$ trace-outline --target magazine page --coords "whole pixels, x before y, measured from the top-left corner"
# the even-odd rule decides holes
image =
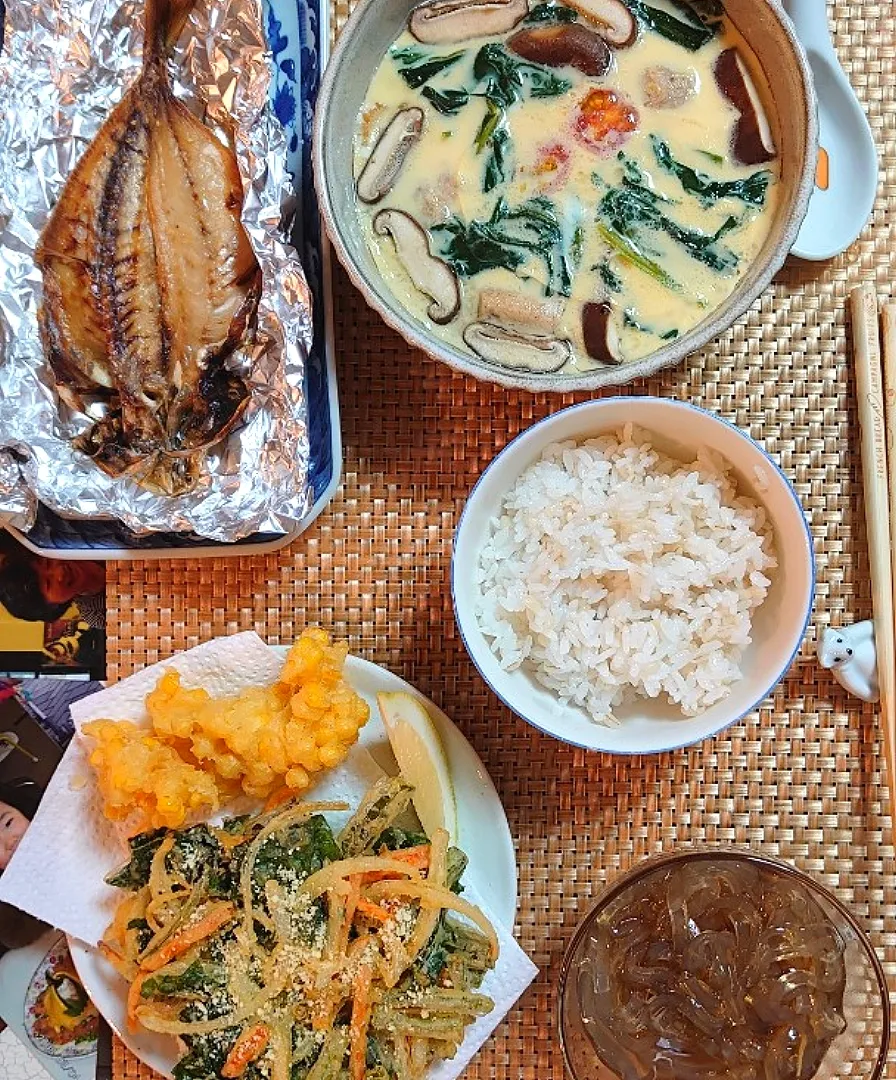
[[[105,671],[105,568],[101,562],[89,560],[57,560],[37,556],[22,545],[7,531],[0,529],[0,676],[25,678],[43,674],[64,675],[76,678],[103,678]]]
[[[80,983],[64,935],[10,906],[0,903],[0,1026],[9,1025],[0,1034],[0,1075],[9,1080],[93,1080],[97,1078],[98,1040],[101,1034],[108,1041],[108,1031]],[[69,707],[75,701],[97,690],[102,685],[95,680],[43,677],[20,680],[0,679],[0,875],[27,830],[45,789],[73,733]]]

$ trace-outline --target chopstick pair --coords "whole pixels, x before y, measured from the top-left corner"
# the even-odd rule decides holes
[[[876,291],[871,284],[866,283],[852,290],[850,300],[857,398],[861,433],[861,454],[872,591],[874,635],[891,817],[896,814],[896,628],[894,624],[894,583],[896,579],[896,553],[892,544],[896,537],[896,304],[886,304],[879,313]]]

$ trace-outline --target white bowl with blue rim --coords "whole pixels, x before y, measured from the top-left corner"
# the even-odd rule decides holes
[[[753,711],[766,699],[793,663],[809,622],[814,594],[815,572],[812,540],[798,496],[776,463],[743,431],[710,413],[679,401],[646,397],[617,397],[591,401],[560,411],[531,426],[500,452],[483,473],[469,497],[456,531],[451,572],[455,617],[467,651],[486,683],[504,704],[534,727],[563,741],[589,749],[622,754],[654,753],[697,743],[716,734]],[[692,461],[701,447],[719,453],[731,466],[738,494],[748,496],[764,507],[773,531],[777,569],[767,571],[771,582],[767,597],[752,617],[752,643],[745,649],[740,666],[744,676],[724,699],[698,715],[687,717],[666,698],[649,699],[635,698],[614,710],[619,727],[597,724],[578,706],[562,703],[557,695],[540,684],[525,663],[513,671],[503,669],[477,621],[476,610],[480,594],[476,570],[482,550],[505,497],[523,471],[540,458],[549,444],[567,440],[580,441],[618,431],[628,421],[650,433],[652,445],[673,458]]]

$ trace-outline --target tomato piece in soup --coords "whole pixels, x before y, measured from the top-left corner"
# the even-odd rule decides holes
[[[623,95],[613,89],[592,89],[579,103],[573,116],[573,130],[576,137],[591,150],[604,156],[620,148],[638,127],[639,115],[635,106]]]
[[[559,142],[555,142],[541,145],[538,149],[536,160],[531,170],[537,180],[539,188],[542,192],[553,192],[563,187],[567,182],[571,169],[570,151]]]

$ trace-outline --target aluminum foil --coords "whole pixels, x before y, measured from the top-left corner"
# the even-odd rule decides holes
[[[286,136],[269,105],[270,63],[260,0],[209,0],[197,4],[170,62],[175,94],[215,129],[235,120],[235,147],[244,185],[243,219],[263,273],[256,339],[233,358],[252,389],[245,423],[208,455],[199,487],[177,499],[151,494],[126,478],[111,478],[71,446],[71,438],[89,426],[90,419],[59,407],[36,325],[42,280],[33,260],[37,239],[71,169],[140,68],[143,36],[143,0],[7,0],[6,40],[0,70],[0,523],[29,526],[39,499],[64,517],[116,517],[136,532],[190,531],[215,540],[232,541],[259,531],[290,531],[314,502],[307,480],[309,451],[302,375],[312,336],[310,292],[296,252],[282,239],[281,224],[297,203],[286,164]]]

